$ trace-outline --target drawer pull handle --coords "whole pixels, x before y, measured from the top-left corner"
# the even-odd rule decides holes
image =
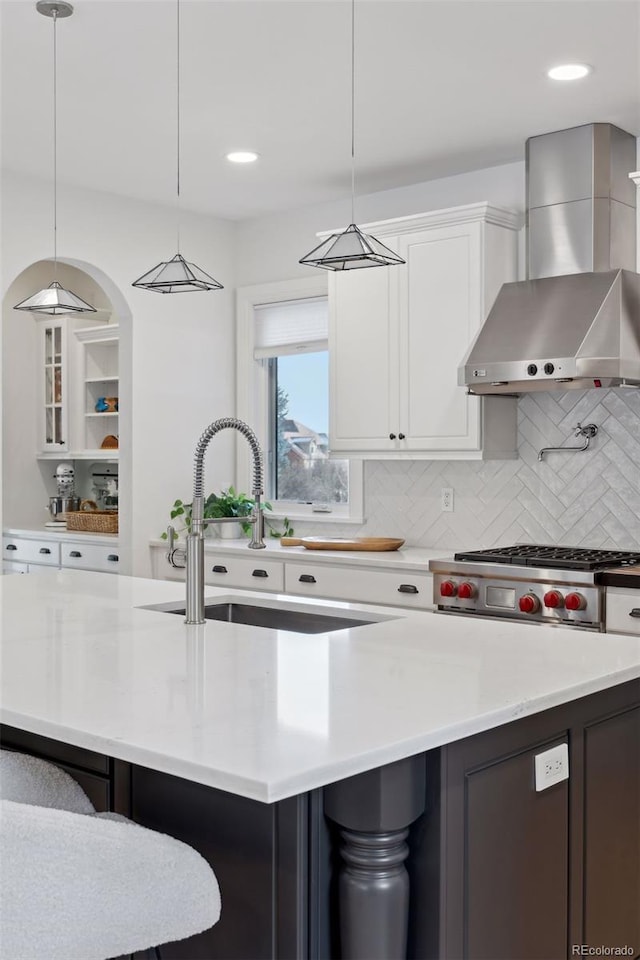
[[[630,611],[629,616],[635,618],[640,618],[640,608],[634,608]]]
[[[8,544],[5,549],[9,551],[15,551],[17,550],[17,546],[13,544]]]
[[[71,550],[69,556],[72,558],[81,558],[82,556],[81,552],[76,550]]]
[[[51,553],[51,552],[50,548],[43,547],[39,549],[39,553],[42,554],[47,555]]]
[[[115,554],[110,554],[106,557],[108,561],[117,562],[119,561],[119,555]]]
[[[252,577],[267,578],[268,574],[266,570],[262,569],[255,569],[252,573]]]
[[[412,584],[401,584],[398,588],[398,592],[412,594],[418,594],[419,592],[418,588]]]
[[[217,565],[217,564],[212,567],[212,572],[217,573],[221,573],[225,574],[228,572],[226,567],[223,565]]]
[[[309,574],[302,574],[299,578],[299,582],[308,583],[316,583],[316,580],[314,576]]]

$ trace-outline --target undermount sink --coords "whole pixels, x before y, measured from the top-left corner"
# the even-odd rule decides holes
[[[367,619],[346,614],[342,611],[331,610],[320,613],[294,607],[268,606],[230,600],[206,603],[204,613],[205,619],[308,634],[318,634],[353,628],[392,618],[377,615],[371,616]],[[184,604],[160,604],[143,608],[184,616],[186,611]]]

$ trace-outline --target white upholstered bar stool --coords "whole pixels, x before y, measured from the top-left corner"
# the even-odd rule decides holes
[[[193,848],[171,837],[140,826],[116,814],[98,814],[82,789],[71,777],[55,765],[24,754],[0,750],[0,960],[107,960],[191,936],[213,926],[220,917],[221,901],[217,879],[208,864]]]

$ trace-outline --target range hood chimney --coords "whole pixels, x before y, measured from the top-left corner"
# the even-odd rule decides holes
[[[626,383],[640,386],[640,278],[636,272],[636,188],[629,175],[636,167],[636,137],[610,124],[590,124],[530,138],[526,143],[527,201],[527,281],[504,284],[486,320],[459,371],[458,380],[476,394],[519,393],[540,390],[617,386]]]

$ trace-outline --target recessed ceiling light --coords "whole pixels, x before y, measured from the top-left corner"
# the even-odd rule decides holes
[[[548,70],[548,75],[551,79],[558,80],[574,80],[583,78],[592,72],[593,68],[585,64],[575,63],[559,65]]]
[[[258,158],[258,154],[252,151],[236,151],[226,154],[226,159],[234,163],[240,163],[242,164],[255,162]]]

